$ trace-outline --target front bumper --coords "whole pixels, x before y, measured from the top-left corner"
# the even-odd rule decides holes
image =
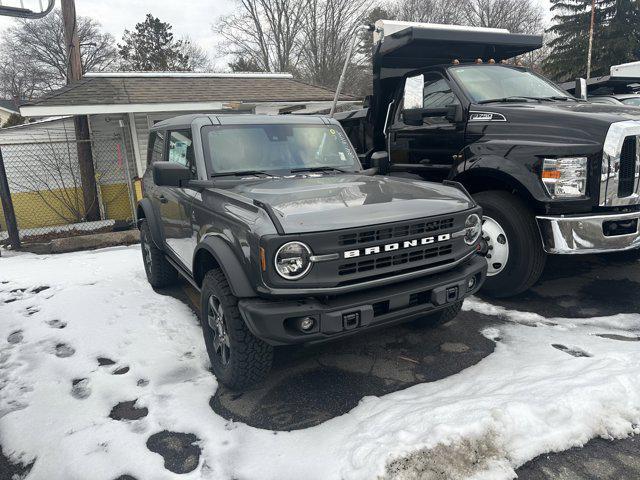
[[[238,307],[252,334],[272,345],[321,342],[367,330],[375,327],[412,320],[446,307],[461,300],[478,291],[486,277],[487,263],[484,257],[475,254],[469,261],[447,272],[377,288],[321,299],[311,297],[299,300],[274,300],[263,298],[240,299]],[[315,321],[313,330],[305,333],[296,328],[296,320],[309,316]],[[470,278],[476,279],[473,288],[467,288]]]
[[[538,216],[537,220],[542,238],[544,250],[551,254],[588,254],[630,250],[640,248],[640,212],[633,213],[579,216]]]

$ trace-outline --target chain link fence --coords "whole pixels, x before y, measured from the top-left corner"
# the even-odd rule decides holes
[[[124,141],[118,136],[107,138],[93,138],[87,141],[74,140],[66,131],[49,131],[27,141],[4,143],[0,137],[0,149],[21,243],[45,242],[52,239],[128,228],[135,222],[135,195],[132,179],[135,174],[128,158]],[[91,185],[92,178],[82,175],[79,160],[79,150],[90,151],[93,164],[95,183],[95,194],[86,195],[84,186]],[[9,235],[4,214],[0,210],[0,244],[8,243]],[[96,203],[98,208],[87,208],[87,198]],[[87,191],[94,192],[93,186]],[[87,214],[92,211],[91,219]]]

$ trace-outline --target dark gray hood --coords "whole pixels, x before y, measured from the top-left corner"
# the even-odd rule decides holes
[[[435,183],[380,176],[366,176],[358,174],[337,174],[333,175],[313,175],[301,177],[266,179],[262,181],[241,184],[227,189],[233,193],[271,205],[279,218],[286,233],[300,233],[344,229],[440,215],[462,211],[473,207],[473,201],[463,192],[453,187]]]

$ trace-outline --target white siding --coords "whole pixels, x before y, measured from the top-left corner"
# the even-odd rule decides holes
[[[75,133],[73,117],[64,117],[57,119],[37,122],[9,128],[0,129],[0,145],[29,143],[68,140],[75,140]]]

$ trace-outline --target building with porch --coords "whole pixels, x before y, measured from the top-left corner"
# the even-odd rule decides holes
[[[202,112],[211,113],[300,114],[326,113],[330,109],[334,96],[333,91],[294,79],[291,74],[235,73],[208,73],[147,72],[143,73],[89,73],[81,80],[39,99],[21,106],[20,111],[25,118],[76,115],[88,115],[92,135],[101,138],[123,134],[126,146],[126,153],[136,167],[137,176],[142,176],[146,165],[147,145],[149,128],[156,122],[181,114]],[[356,103],[356,99],[344,94],[340,99],[340,105]]]
[[[0,130],[0,143],[19,226],[23,230],[46,232],[64,225],[79,225],[82,206],[73,115],[88,115],[100,211],[102,220],[127,224],[133,220],[132,178],[143,176],[146,165],[149,127],[162,120],[186,113],[308,114],[329,112],[334,96],[333,91],[296,80],[290,74],[232,73],[112,73],[88,74],[84,79],[21,106],[19,112],[33,122]],[[344,107],[357,102],[355,98],[343,94],[339,103]],[[5,221],[0,210],[0,232]]]

